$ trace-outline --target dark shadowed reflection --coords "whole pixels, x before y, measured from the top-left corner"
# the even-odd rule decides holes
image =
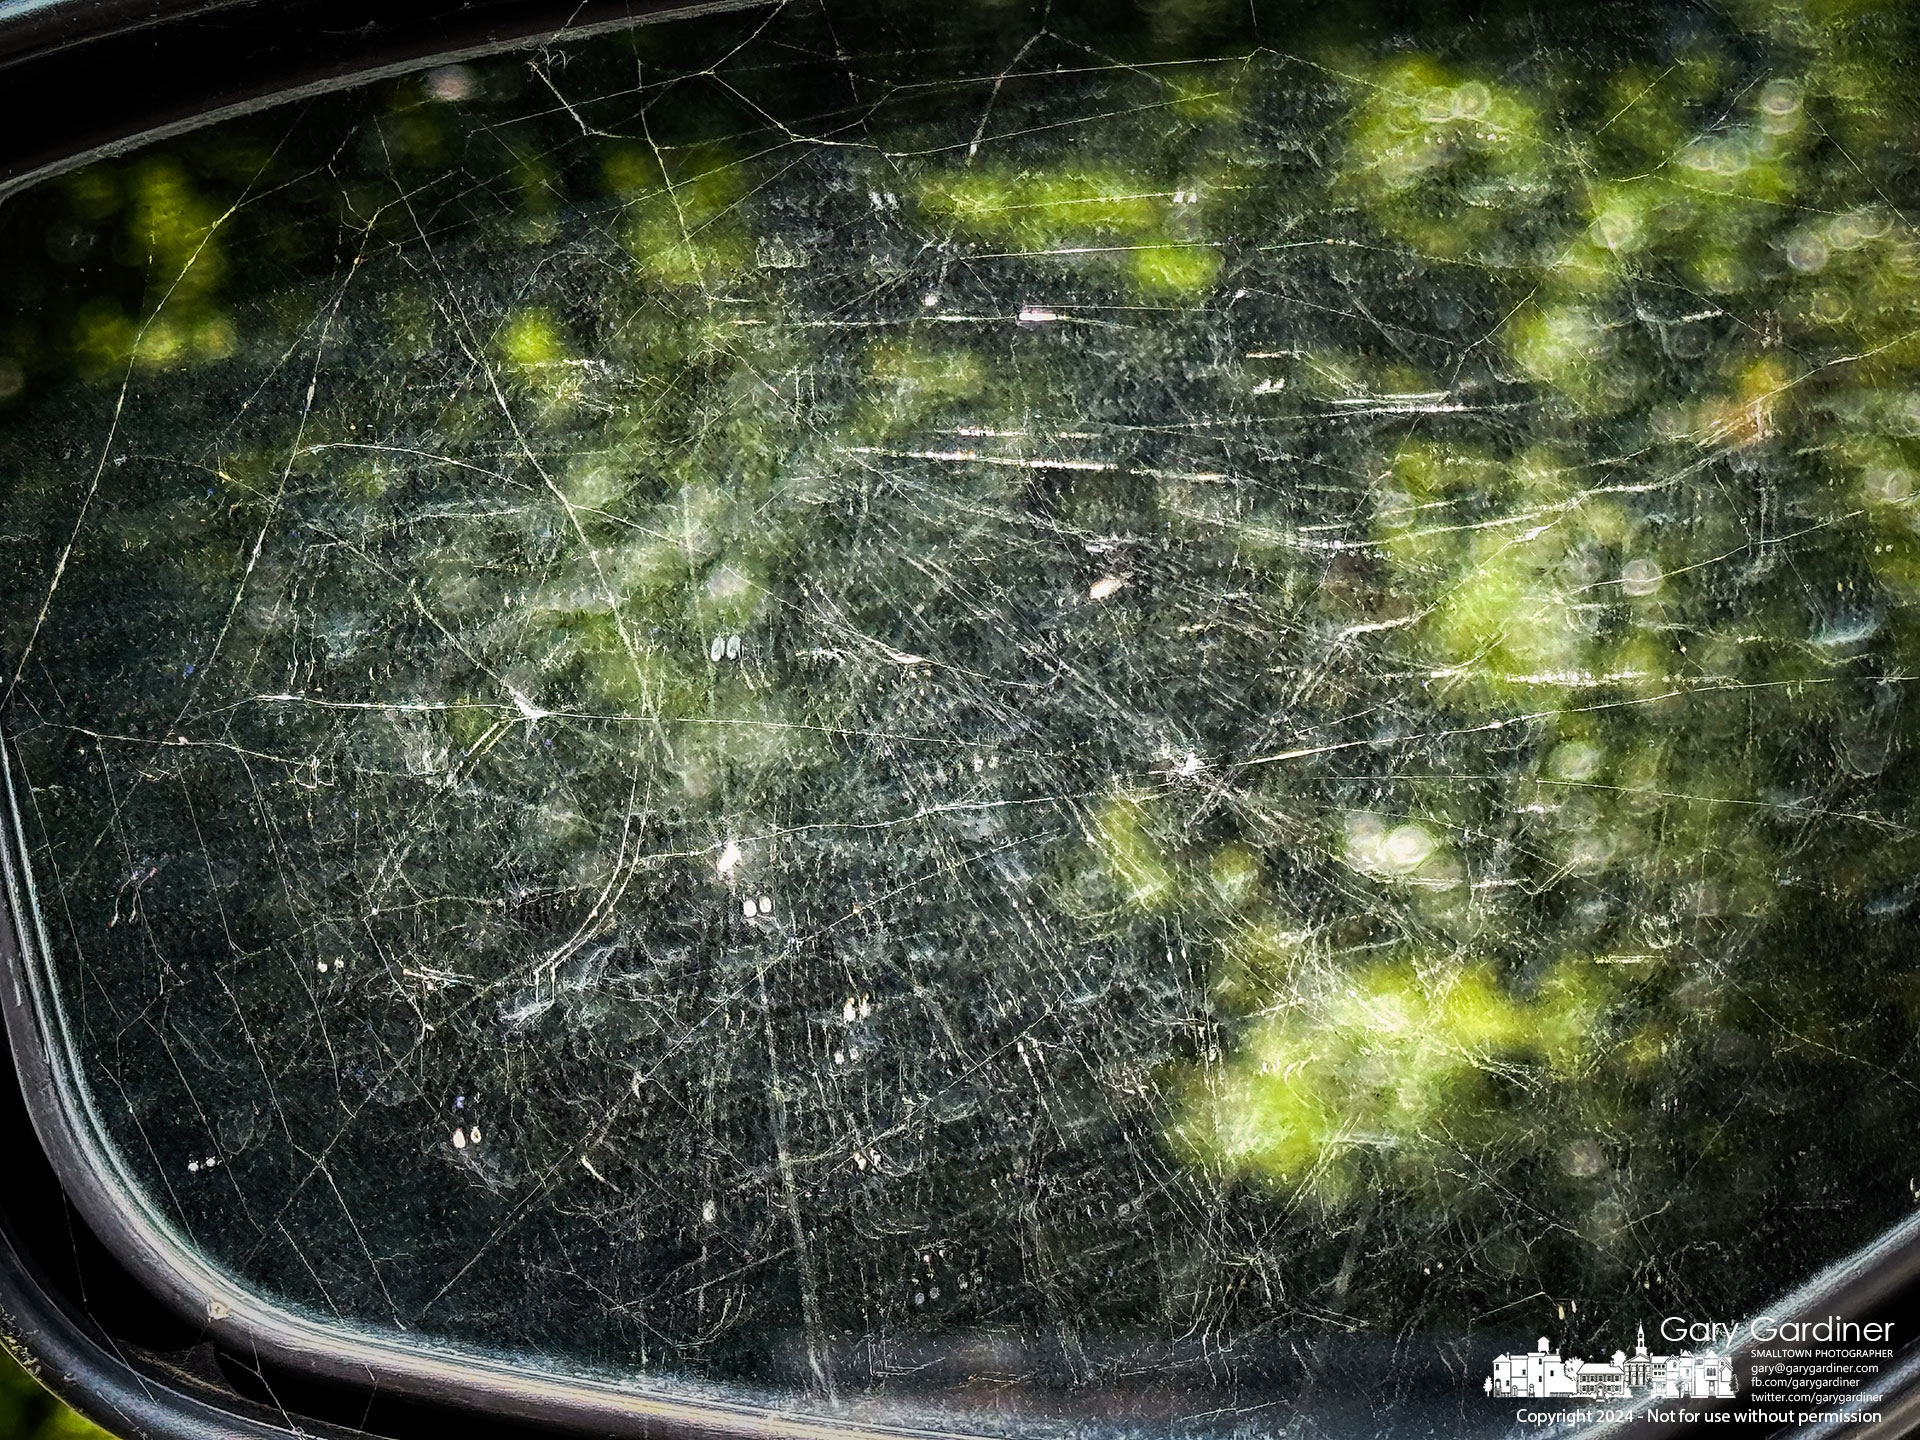
[[[1665,1313],[1737,1318],[1912,1207],[1915,768],[1906,695],[1920,646],[1920,301],[1909,22],[1899,6],[1750,4],[1716,15],[1659,4],[1465,22],[1286,8],[804,5],[666,24],[278,112],[50,182],[2,215],[11,319],[0,320],[8,713],[29,850],[64,1025],[114,1147],[189,1244],[256,1291],[340,1325],[823,1410],[993,1429],[1102,1421],[1213,1434],[1305,1415],[1333,1430],[1505,1424],[1480,1391],[1487,1356],[1546,1332],[1604,1354]]]

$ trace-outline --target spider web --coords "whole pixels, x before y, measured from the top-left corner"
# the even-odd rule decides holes
[[[1656,6],[1492,28],[1315,31],[1290,11],[914,15],[799,4],[683,21],[423,76],[89,171],[55,194],[80,220],[8,242],[75,250],[116,233],[148,287],[139,308],[77,311],[74,381],[29,391],[8,422],[11,719],[57,984],[113,1141],[190,1245],[255,1290],[340,1324],[635,1380],[980,1428],[1387,1424],[1478,1385],[1485,1356],[1545,1329],[1605,1352],[1649,1314],[1738,1315],[1889,1224],[1912,1200],[1895,1141],[1913,1118],[1905,699],[1911,637],[1908,315],[1888,298],[1917,255],[1893,173],[1844,126],[1843,38],[1681,26]],[[1570,58],[1615,84],[1554,90]]]

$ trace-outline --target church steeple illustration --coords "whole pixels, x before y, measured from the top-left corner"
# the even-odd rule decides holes
[[[1601,1401],[1642,1395],[1658,1399],[1703,1398],[1732,1398],[1736,1392],[1731,1358],[1713,1353],[1698,1355],[1683,1351],[1677,1356],[1649,1354],[1643,1324],[1637,1325],[1635,1350],[1631,1357],[1617,1349],[1606,1362],[1560,1355],[1543,1336],[1533,1352],[1498,1355],[1483,1390],[1494,1397],[1574,1398]]]

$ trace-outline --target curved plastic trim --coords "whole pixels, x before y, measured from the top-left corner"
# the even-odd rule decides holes
[[[770,0],[440,0],[412,5],[386,0],[0,0],[0,200],[84,163],[269,107],[403,75],[432,64],[484,57],[553,40],[571,40],[665,19],[765,5]]]
[[[0,1343],[27,1362],[36,1379],[69,1405],[111,1433],[148,1440],[284,1440],[293,1428],[234,1413],[232,1409],[169,1386],[138,1370],[108,1348],[56,1303],[4,1228],[0,1226]],[[302,1436],[346,1438],[348,1432],[306,1421],[298,1427]]]
[[[0,916],[0,1013],[33,1127],[69,1198],[102,1240],[141,1282],[230,1353],[260,1355],[287,1367],[366,1390],[382,1390],[540,1424],[626,1435],[688,1434],[791,1440],[945,1434],[820,1417],[551,1372],[476,1351],[409,1343],[332,1327],[256,1295],[197,1255],[143,1193],[112,1147],[76,1060],[47,965],[48,944],[34,896],[9,748],[0,741],[0,785],[6,795],[0,842],[5,914]],[[212,104],[106,139],[62,134],[0,137],[0,197],[99,155],[125,150],[280,102],[375,81],[435,64],[718,10],[746,8],[756,0],[579,0],[563,8],[545,0],[463,0],[428,17],[401,9],[388,34],[322,57],[269,90],[257,74],[244,77],[255,92],[221,104],[233,91],[214,87]],[[115,1430],[238,1440],[281,1432],[166,1390],[109,1356],[28,1280],[10,1243],[0,1234],[0,1312],[12,1318],[7,1337],[37,1358],[46,1378],[84,1411]],[[257,24],[279,14],[329,12],[336,26],[351,30],[348,5],[262,7],[257,0],[177,0],[171,7],[142,0],[0,0],[0,93],[43,66],[71,66],[94,46],[159,35],[170,22],[251,11]],[[458,26],[474,43],[446,48],[448,31]],[[22,166],[19,152],[29,144],[41,147],[32,163]]]
[[[9,750],[0,744],[0,782],[6,797],[4,844],[0,844],[6,914],[0,925],[0,1007],[33,1126],[70,1200],[113,1252],[160,1297],[231,1353],[264,1355],[279,1363],[333,1380],[481,1410],[526,1421],[625,1435],[673,1434],[753,1437],[757,1440],[828,1440],[832,1437],[936,1437],[953,1433],[792,1414],[777,1408],[687,1397],[585,1377],[548,1373],[483,1352],[399,1341],[329,1326],[260,1297],[197,1255],[136,1184],[110,1142],[72,1052],[58,994],[43,964],[48,948],[24,860],[25,846]]]

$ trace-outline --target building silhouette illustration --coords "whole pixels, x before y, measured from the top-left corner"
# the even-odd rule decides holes
[[[1638,1395],[1656,1399],[1733,1398],[1735,1391],[1731,1359],[1683,1350],[1676,1356],[1652,1355],[1647,1349],[1643,1324],[1638,1330],[1634,1354],[1616,1350],[1609,1361],[1588,1361],[1575,1357],[1561,1357],[1542,1336],[1533,1351],[1499,1355],[1483,1387],[1489,1395],[1498,1397],[1559,1398],[1599,1401],[1625,1399]]]

